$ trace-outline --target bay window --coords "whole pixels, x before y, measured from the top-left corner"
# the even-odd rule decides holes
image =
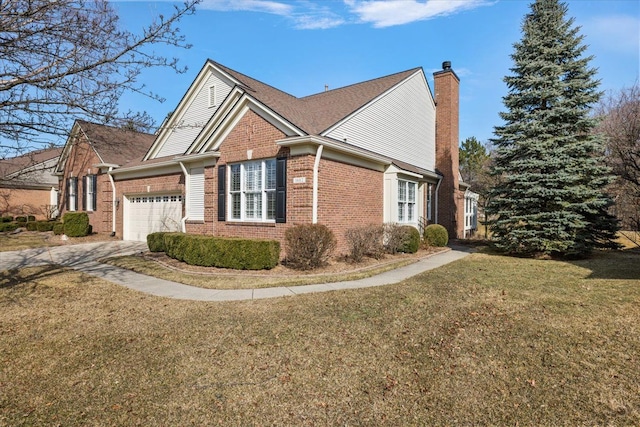
[[[416,203],[417,183],[412,181],[398,180],[398,223],[412,223],[416,222]]]

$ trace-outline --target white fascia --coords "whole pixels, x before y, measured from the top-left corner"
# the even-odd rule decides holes
[[[265,105],[249,95],[244,93],[237,102],[235,102],[230,110],[217,125],[208,135],[203,132],[202,143],[200,151],[208,150],[213,151],[217,151],[224,140],[248,111],[252,111],[281,131],[285,134],[291,136],[301,136],[305,133],[287,121]]]
[[[211,144],[207,143],[210,141],[210,136],[224,121],[241,98],[244,92],[237,86],[232,89],[232,90],[223,103],[216,111],[212,117],[208,121],[191,145],[184,154],[190,154],[205,151]]]
[[[347,145],[336,140],[320,136],[312,135],[303,135],[305,136],[292,137],[276,141],[279,146],[291,148],[291,155],[310,154],[315,154],[317,145],[324,146],[323,157],[328,158],[345,157],[336,160],[342,160],[352,164],[371,168],[374,164],[378,166],[373,168],[379,170],[392,163],[392,160],[385,156],[380,155],[352,146]],[[357,159],[363,160],[367,163],[353,161]],[[351,157],[351,162],[345,159]],[[339,154],[343,156],[335,156]]]
[[[205,84],[209,76],[214,72],[222,74],[236,85],[241,84],[239,82],[215,66],[211,61],[207,60],[205,64],[194,80],[185,94],[178,104],[168,121],[166,120],[163,128],[159,130],[156,140],[151,148],[145,156],[143,160],[148,160],[155,157],[165,143],[172,128],[181,120],[188,108],[192,103],[194,98]]]

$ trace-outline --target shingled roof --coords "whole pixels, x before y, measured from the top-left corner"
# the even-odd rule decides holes
[[[76,123],[84,133],[95,150],[103,163],[109,164],[124,165],[132,161],[138,160],[144,156],[152,144],[155,139],[155,135],[88,122],[81,120],[77,120]]]
[[[401,72],[367,81],[301,98],[296,97],[213,61],[208,60],[213,64],[241,83],[242,87],[250,95],[305,132],[310,135],[319,135],[324,131],[356,111],[377,97],[421,69],[415,68]]]
[[[22,170],[30,168],[56,158],[61,154],[62,148],[58,147],[51,148],[32,151],[20,156],[6,159],[0,159],[0,180]]]

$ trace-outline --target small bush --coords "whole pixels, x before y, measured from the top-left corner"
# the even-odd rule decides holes
[[[147,235],[147,243],[148,247],[151,252],[165,252],[165,248],[164,239],[166,232],[155,232]]]
[[[229,268],[243,270],[252,270],[271,269],[277,265],[280,257],[280,242],[269,240],[256,240],[212,237],[210,236],[190,235],[182,233],[164,233],[164,239],[165,253],[172,258],[194,265],[210,267]]]
[[[348,258],[353,262],[361,262],[364,257],[371,257],[379,260],[384,254],[383,238],[384,230],[382,226],[372,225],[359,227],[348,229],[345,233],[345,237],[349,250]]]
[[[401,225],[393,223],[384,224],[384,247],[386,252],[390,254],[395,254],[402,251],[404,244],[405,236],[406,232],[403,229]]]
[[[408,253],[415,253],[419,250],[421,240],[420,233],[415,227],[408,225],[400,227],[403,232],[404,236],[400,250],[401,252]]]
[[[448,233],[446,229],[442,225],[438,224],[429,224],[425,229],[424,234],[424,238],[427,243],[431,246],[440,247],[445,247],[448,243]]]
[[[31,215],[28,215],[27,217],[27,221],[29,222],[33,221],[37,221],[36,220],[35,216]]]
[[[4,223],[13,222],[14,220],[15,219],[11,216],[4,216],[0,217],[0,223]]]
[[[89,218],[86,212],[66,212],[63,217],[64,230],[64,234],[70,237],[81,237],[86,236],[91,233],[91,228],[89,222]]]
[[[15,222],[26,223],[27,221],[27,217],[25,216],[16,216],[15,218]]]
[[[37,222],[28,222],[27,224],[26,222],[26,227],[27,231],[37,231]]]
[[[336,247],[337,243],[336,239],[332,231],[324,225],[318,224],[301,224],[288,229],[285,233],[285,241],[287,257],[287,264],[292,268],[300,270],[307,270],[317,268],[326,264]]]
[[[414,226],[389,223],[384,225],[384,233],[385,249],[387,253],[394,254],[399,252],[406,253],[416,253],[420,246],[420,233]]]
[[[38,221],[35,223],[37,227],[37,231],[44,232],[52,231],[57,222],[51,221]]]
[[[64,224],[60,222],[55,222],[53,227],[53,231],[54,235],[60,235],[64,234]]]
[[[9,223],[3,222],[1,223],[0,224],[0,232],[8,232],[15,231],[18,227],[19,226],[15,223]]]

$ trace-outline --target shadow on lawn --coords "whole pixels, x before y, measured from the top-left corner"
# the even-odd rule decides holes
[[[591,270],[591,274],[586,278],[591,279],[635,280],[640,281],[640,252],[631,250],[621,250],[619,251],[604,251],[596,252],[589,258],[584,260],[570,261],[571,264]]]

